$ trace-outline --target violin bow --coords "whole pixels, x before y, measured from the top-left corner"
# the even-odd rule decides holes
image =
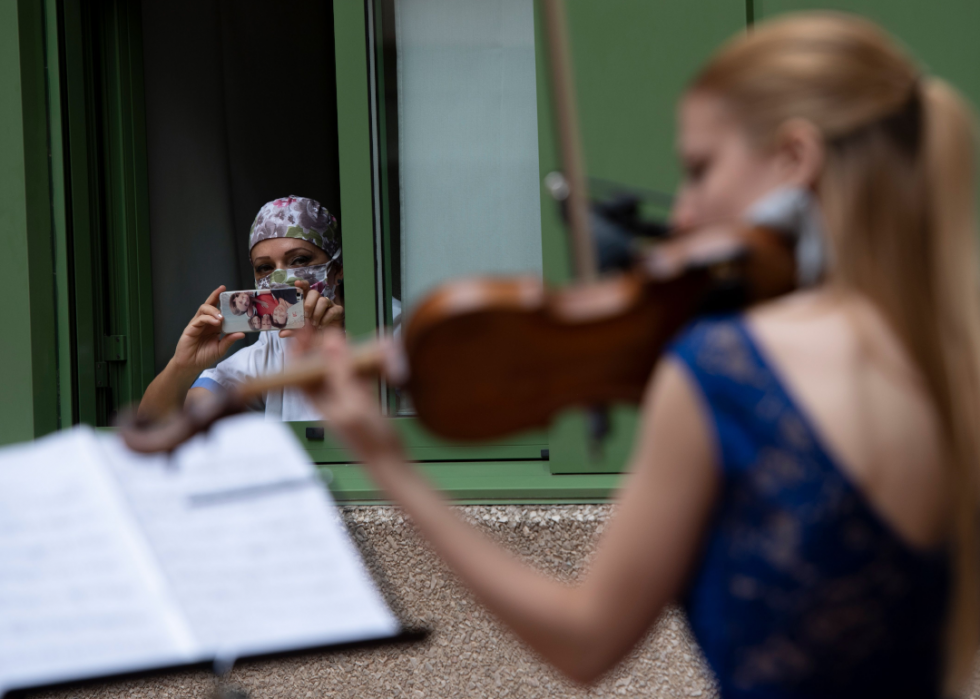
[[[296,358],[283,371],[258,377],[189,405],[160,420],[140,418],[132,408],[121,414],[118,421],[119,433],[128,447],[134,451],[142,453],[171,452],[196,434],[207,431],[218,420],[248,411],[251,402],[268,391],[280,388],[309,386],[324,381],[327,368],[318,353]],[[381,375],[399,386],[407,379],[407,364],[399,347],[392,344],[370,342],[352,349],[352,361],[355,374],[366,378]]]
[[[581,283],[597,282],[598,274],[594,245],[590,229],[584,159],[581,142],[567,20],[567,14],[564,0],[542,0],[547,37],[551,86],[558,133],[560,160],[567,188],[566,200],[568,208],[572,258],[575,277]]]
[[[565,0],[542,0],[547,37],[551,88],[559,139],[559,151],[567,192],[566,199],[568,214],[571,253],[575,278],[581,284],[593,284],[599,279],[597,257],[589,219],[589,206],[586,194],[585,164],[581,141]],[[606,406],[594,406],[587,409],[590,451],[595,458],[599,455],[602,442],[611,429]]]

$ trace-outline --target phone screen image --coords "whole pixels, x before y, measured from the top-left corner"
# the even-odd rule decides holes
[[[301,328],[305,323],[302,290],[295,288],[284,289],[231,291],[220,294],[220,310],[223,316],[222,331],[226,333],[241,332],[255,332]]]

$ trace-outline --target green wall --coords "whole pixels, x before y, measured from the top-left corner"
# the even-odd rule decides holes
[[[790,11],[817,9],[843,10],[867,16],[897,36],[923,65],[926,71],[945,78],[961,90],[975,105],[980,104],[980,0],[860,0],[626,0],[567,0],[581,123],[587,170],[591,176],[667,191],[674,188],[678,173],[674,156],[674,105],[689,77],[721,43],[746,26],[747,19],[761,20]],[[549,114],[539,114],[540,121],[550,123]]]
[[[923,65],[927,73],[933,73],[951,82],[968,96],[975,105],[980,104],[980,44],[977,40],[977,31],[980,26],[980,3],[976,0],[935,0],[928,2],[921,0],[826,0],[822,2],[808,2],[804,0],[754,0],[756,17],[760,19],[791,11],[819,9],[842,10],[857,13],[876,21],[899,38]]]

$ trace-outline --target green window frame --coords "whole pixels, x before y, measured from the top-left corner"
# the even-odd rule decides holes
[[[46,290],[41,280],[52,277],[42,265],[24,265],[49,315],[32,316],[32,335],[14,348],[22,353],[19,394],[36,398],[36,420],[3,436],[8,442],[29,438],[78,421],[104,425],[114,407],[138,399],[152,376],[152,310],[149,299],[146,161],[138,5],[120,0],[19,0],[20,35],[34,42],[18,46],[19,70],[33,72],[34,93],[23,89],[18,116],[26,117],[11,141],[22,147],[21,163],[31,177],[18,175],[33,196],[10,195],[33,228],[16,243],[35,246],[23,260],[55,259],[57,288]],[[427,434],[413,418],[392,418],[405,439],[411,457],[449,496],[460,501],[566,502],[604,500],[614,491],[630,444],[632,410],[614,410],[615,433],[599,462],[588,459],[576,416],[565,418],[552,428],[481,446],[450,445]],[[377,262],[383,239],[379,225],[384,215],[374,191],[381,183],[373,156],[372,69],[370,18],[376,19],[374,0],[334,0],[340,164],[349,332],[354,339],[374,335],[378,328]],[[313,459],[331,470],[338,500],[373,501],[379,494],[335,441],[307,439],[306,423],[291,424]],[[567,279],[566,243],[551,202],[542,203],[544,277],[556,284]],[[555,167],[541,40],[537,41],[540,158],[542,174]],[[588,66],[593,58],[579,37],[590,33],[606,13],[586,0],[570,4],[577,67]],[[607,146],[601,134],[606,125],[585,109],[582,114],[587,152]],[[722,31],[698,33],[706,49],[732,30],[729,22]],[[616,82],[624,94],[635,94],[635,75],[628,71]],[[683,0],[674,0],[671,10],[691,19],[692,26],[704,20],[683,9]],[[642,0],[617,8],[624,14],[651,11]],[[650,185],[645,179],[595,170],[629,184]],[[713,6],[742,7],[736,0],[715,0]],[[44,139],[50,140],[51,161],[44,160]],[[7,402],[4,411],[32,414]],[[47,124],[47,133],[27,130],[38,123]],[[589,92],[580,88],[580,102],[588,103]],[[615,23],[602,35],[607,39],[617,31]],[[704,55],[698,48],[688,48],[690,56]],[[12,226],[23,233],[28,224]]]
[[[30,312],[24,323],[0,332],[0,364],[4,369],[4,398],[0,402],[0,444],[30,439],[52,431],[60,426],[59,404],[58,325],[54,310],[56,296],[54,239],[50,212],[51,181],[48,157],[45,12],[41,3],[24,1],[0,3],[0,243],[5,256],[8,288],[17,292]]]
[[[138,399],[152,377],[152,311],[150,295],[142,73],[138,4],[112,0],[22,0],[4,4],[1,31],[5,54],[0,62],[0,88],[4,93],[0,141],[4,164],[0,173],[9,220],[3,225],[4,249],[11,255],[12,287],[26,291],[30,304],[27,332],[3,332],[3,363],[9,371],[10,389],[0,407],[0,444],[30,439],[79,422],[104,426],[115,410]]]

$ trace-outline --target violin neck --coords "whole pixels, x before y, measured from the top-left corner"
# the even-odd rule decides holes
[[[598,277],[596,258],[589,222],[589,209],[585,186],[585,169],[580,138],[566,14],[564,0],[543,0],[544,16],[548,39],[548,46],[552,93],[559,137],[559,148],[563,172],[569,191],[567,201],[572,257],[576,279],[581,282],[594,282]]]

